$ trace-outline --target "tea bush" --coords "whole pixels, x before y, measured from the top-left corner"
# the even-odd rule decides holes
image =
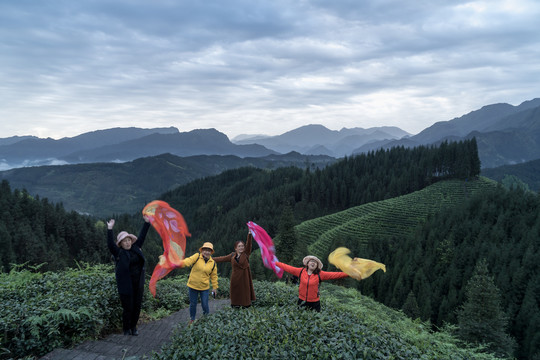
[[[254,281],[254,288],[256,299],[253,303],[253,306],[271,306],[275,305],[279,306],[284,305],[296,304],[298,297],[298,287],[287,286],[284,282],[275,282],[275,283],[264,281]]]
[[[122,310],[117,291],[113,265],[99,265],[91,266],[83,264],[80,269],[69,269],[64,271],[39,273],[26,270],[15,269],[9,273],[0,273],[0,359],[10,357],[40,356],[60,347],[69,347],[85,340],[95,338],[121,329],[121,318]],[[153,299],[146,286],[143,302],[143,313],[140,318],[156,319],[166,316],[187,306],[189,302],[187,288],[187,274],[176,277],[168,277],[157,282],[157,296]],[[229,297],[229,280],[220,277],[218,297]]]
[[[307,311],[296,307],[298,288],[281,282],[254,281],[257,299],[251,308],[245,309],[226,308],[200,320],[192,326],[179,330],[161,354],[154,354],[155,359],[221,358],[228,359],[291,359],[295,358],[318,359],[495,359],[489,355],[481,354],[469,349],[445,332],[431,333],[429,324],[414,322],[402,314],[361,295],[357,290],[340,287],[326,282],[321,285],[322,313]],[[119,330],[121,326],[121,309],[112,265],[96,265],[54,273],[36,273],[25,270],[15,270],[8,274],[0,273],[0,358],[40,356],[58,347],[68,347],[84,340]],[[153,318],[165,316],[188,305],[187,274],[175,277],[168,277],[158,282],[156,299],[146,290],[143,305],[144,312],[155,314]],[[229,296],[229,279],[220,278],[218,295],[225,298]]]
[[[155,359],[342,359],[495,359],[489,355],[476,353],[472,350],[457,346],[448,334],[436,335],[430,333],[425,325],[415,323],[401,314],[362,296],[356,290],[346,289],[330,284],[322,284],[323,311],[319,313],[296,307],[297,287],[282,283],[255,282],[257,300],[253,306],[247,309],[227,309],[201,319],[192,326],[180,330],[160,354],[153,354]]]
[[[167,277],[158,281],[156,285],[156,298],[153,298],[149,291],[145,291],[143,302],[143,310],[148,313],[152,313],[159,309],[162,314],[168,314],[189,306],[189,297],[187,283],[189,273],[177,276],[171,277]],[[229,298],[229,279],[221,277],[218,280],[218,287],[217,298]],[[158,317],[153,317],[151,318],[155,319]],[[162,311],[166,309],[165,313]]]
[[[31,355],[42,355],[58,347],[67,347],[88,338],[95,337],[99,334],[116,328],[120,321],[121,308],[118,299],[114,274],[111,266],[100,265],[83,269],[72,269],[61,272],[33,273],[27,270],[15,270],[8,274],[0,274],[0,328],[2,347],[9,351],[10,356],[21,357]]]

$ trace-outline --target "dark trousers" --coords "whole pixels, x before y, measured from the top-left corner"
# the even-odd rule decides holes
[[[200,295],[202,310],[203,308],[203,315],[207,315],[209,312],[209,289],[205,290],[196,290],[189,287],[188,288],[190,304],[189,310],[190,312],[190,319],[195,320],[199,295]]]
[[[124,331],[136,329],[141,309],[144,288],[134,287],[132,294],[120,294],[120,298],[123,311],[122,318]]]
[[[299,306],[300,307],[305,307],[312,310],[319,312],[321,311],[320,301],[313,302],[309,302],[302,300],[299,298],[297,303]]]

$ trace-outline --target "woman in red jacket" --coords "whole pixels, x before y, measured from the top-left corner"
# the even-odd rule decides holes
[[[348,276],[345,272],[330,272],[322,271],[323,263],[315,256],[306,256],[303,260],[304,268],[298,268],[279,262],[275,262],[276,266],[293,275],[299,278],[299,294],[298,305],[306,307],[320,312],[320,307],[319,286],[321,281],[344,278]]]

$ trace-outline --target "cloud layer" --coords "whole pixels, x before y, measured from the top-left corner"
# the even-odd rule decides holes
[[[279,134],[306,124],[319,123],[331,129],[393,125],[415,134],[435,122],[451,119],[491,103],[506,102],[514,105],[540,96],[540,3],[534,0],[492,1],[357,1],[353,0],[249,1],[114,0],[57,0],[53,2],[18,0],[0,2],[0,137],[27,135],[58,138],[110,127],[178,127],[182,132],[197,128],[216,128],[232,137],[242,133]]]

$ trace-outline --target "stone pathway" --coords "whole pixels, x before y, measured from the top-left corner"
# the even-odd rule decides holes
[[[139,325],[139,336],[126,336],[122,334],[113,334],[101,340],[87,341],[78,345],[72,349],[57,349],[42,357],[43,360],[115,360],[121,359],[132,360],[150,358],[152,353],[160,351],[163,345],[169,342],[171,336],[175,328],[188,325],[189,317],[189,308],[178,311],[167,318]],[[230,304],[230,299],[222,299],[214,300],[209,300],[210,314]],[[197,318],[202,317],[202,308],[198,303]]]

